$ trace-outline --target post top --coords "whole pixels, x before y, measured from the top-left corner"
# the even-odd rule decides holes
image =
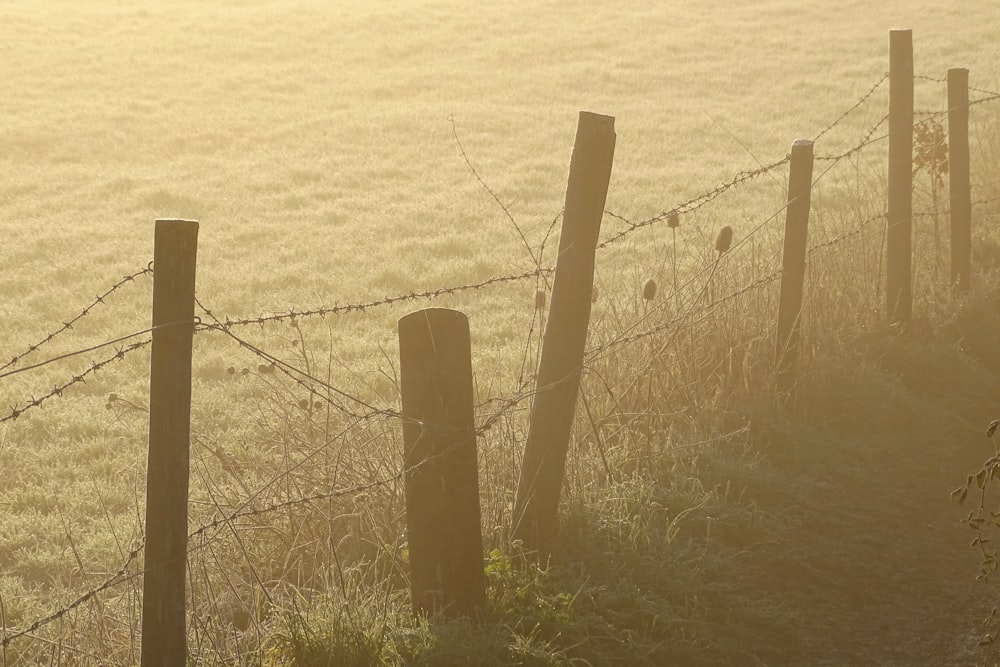
[[[200,221],[187,219],[169,218],[161,218],[155,220],[155,225],[159,226],[159,225],[163,224],[170,225],[198,225]]]
[[[814,145],[814,141],[811,139],[807,139],[801,138],[795,140],[792,145],[793,150],[798,148],[799,149],[810,148]]]
[[[429,307],[406,314],[397,321],[397,327],[403,327],[410,326],[412,322],[414,327],[421,321],[425,321],[445,322],[454,321],[458,323],[466,323],[467,327],[468,318],[463,312],[458,310],[440,307]]]
[[[586,111],[580,111],[579,116],[579,122],[581,125],[586,122],[587,124],[608,129],[613,131],[614,129],[615,117],[613,116]]]
[[[911,33],[912,33],[912,29],[910,28],[891,28],[890,30],[890,34]]]

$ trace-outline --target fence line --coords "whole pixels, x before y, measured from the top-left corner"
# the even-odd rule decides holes
[[[376,307],[481,289],[494,284],[520,281],[549,275],[553,269],[546,267],[514,275],[497,276],[475,283],[440,288],[433,290],[390,296],[377,300],[297,311],[292,309],[284,313],[252,318],[227,318],[221,324],[227,327],[242,326],[353,312],[363,312]],[[726,191],[783,165],[788,160],[787,156],[781,160],[756,170],[744,171],[714,188],[692,198],[675,208],[648,219],[636,222],[611,211],[605,211],[610,216],[625,222],[629,227],[599,244],[598,248],[603,248],[637,229],[668,218],[671,214],[696,210]],[[15,356],[0,369],[6,369],[71,327],[108,296],[136,278],[152,272],[151,262],[147,267],[124,277],[82,309],[80,313],[40,341],[29,346],[26,351]],[[45,362],[14,371],[0,374],[0,378],[19,372],[23,372],[58,360],[110,345],[151,330],[149,329],[51,359]],[[872,88],[817,136],[821,136],[844,120],[850,112],[862,105],[887,79],[886,73]],[[838,161],[873,144],[886,139],[885,135],[874,139],[866,138],[840,155],[828,156],[816,156],[815,160]],[[39,400],[32,399],[28,404],[38,404],[79,380],[75,378]],[[1000,95],[984,89],[969,88],[991,96],[970,103],[1000,99]],[[867,130],[866,135],[871,135],[889,116],[885,116]],[[917,75],[915,78],[941,83],[947,80]],[[14,418],[22,412],[14,407],[11,416],[0,418],[0,422]],[[994,198],[973,202],[978,204],[992,202]],[[123,352],[119,351],[114,358],[120,358]],[[919,213],[915,215],[933,215],[933,213]]]
[[[399,411],[377,408],[314,377],[235,335],[231,327],[353,312],[363,312],[376,307],[480,289],[494,284],[536,279],[549,275],[553,269],[539,267],[532,271],[510,276],[498,276],[475,283],[389,297],[375,301],[299,311],[291,309],[285,313],[249,318],[220,320],[199,302],[200,306],[215,324],[197,324],[198,331],[219,331],[317,396],[315,385],[370,409],[370,413],[354,413],[326,399],[345,414],[360,420],[382,417],[404,419]],[[657,216],[636,222],[610,211],[604,213],[629,225],[599,244],[598,248],[604,248],[636,230],[668,218],[671,214],[691,212],[712,201],[724,192],[780,167],[789,161],[787,157],[755,170],[742,171],[731,179]],[[395,482],[416,468],[404,468],[390,477],[350,487],[272,503],[263,507],[247,509],[248,501],[236,511],[213,520],[190,533],[189,538],[201,537],[212,529],[240,519],[363,491]],[[587,363],[605,356],[612,349],[674,328],[698,313],[705,313],[756,288],[769,284],[781,278],[783,272],[779,271],[753,281],[724,296],[699,305],[693,304],[677,317],[638,333],[618,337],[609,343],[587,351]],[[142,574],[129,575],[128,570],[146,544],[142,539],[115,573],[65,607],[33,622],[26,629],[8,634],[5,627],[2,642],[4,648],[17,639],[33,633],[70,612],[107,589]],[[114,361],[149,344],[147,339],[117,349],[114,355],[97,362],[39,398],[32,397],[23,407],[13,406],[10,414],[0,419],[0,423],[15,420],[26,411],[43,403]],[[137,278],[152,272],[151,265],[117,282],[60,327],[1,366],[0,371],[11,367],[70,328],[109,296]],[[862,234],[869,225],[886,217],[881,213],[863,220],[854,229],[808,248],[808,253],[820,252],[819,258],[829,253],[825,250]],[[501,402],[501,407],[475,431],[479,436],[538,390],[523,392],[525,383],[518,394],[508,400],[492,399],[486,402]],[[153,331],[148,329],[12,371],[0,374],[0,378],[31,370],[65,358],[87,353]],[[839,155],[818,156],[814,159],[837,162],[885,138],[872,136],[888,117],[884,117],[868,129],[861,143]],[[817,135],[817,139],[825,135],[872,96],[886,82],[887,73],[857,102]],[[732,250],[736,250],[786,208],[786,204],[744,236]],[[721,256],[686,281],[681,289],[687,288],[724,260]],[[970,106],[1000,99],[1000,93],[969,87],[987,96],[970,102]],[[999,200],[999,195],[972,202],[979,205]],[[916,76],[913,78],[945,83],[946,79]],[[926,112],[933,116],[948,112]],[[189,553],[201,547],[191,547]]]
[[[404,466],[395,473],[377,480],[285,500],[272,502],[260,507],[251,508],[252,499],[281,479],[281,476],[274,478],[231,512],[215,518],[188,533],[189,543],[215,529],[241,519],[261,516],[289,508],[361,493],[398,482],[406,476],[452,453],[459,445],[455,445],[409,466]],[[99,584],[78,596],[70,603],[34,621],[23,630],[7,633],[0,639],[0,647],[6,648],[16,640],[31,634],[59,619],[114,586],[134,580],[147,572],[148,567],[130,574],[128,570],[145,548],[145,537],[139,539],[118,570]],[[473,434],[478,437],[486,433],[506,414],[515,406],[534,396],[536,390],[525,390],[523,386],[518,393],[505,399],[492,399],[502,402],[503,407],[474,430]],[[205,546],[203,543],[187,547],[187,555],[192,554]]]

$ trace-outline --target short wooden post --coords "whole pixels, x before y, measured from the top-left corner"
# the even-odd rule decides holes
[[[406,315],[398,321],[405,474],[404,485],[413,613],[459,615],[480,619],[485,609],[485,584],[481,527],[469,324],[465,315],[457,310],[429,308]]]
[[[188,529],[187,520],[191,386],[191,368],[194,321],[195,279],[198,221],[160,219],[155,222],[152,322],[153,327],[150,372],[149,442],[145,523],[146,538],[142,611],[141,662],[142,667],[184,667],[187,658],[186,641],[185,583]]]
[[[890,31],[890,53],[888,183],[886,272],[886,314],[890,324],[905,325],[909,323],[912,313],[912,284],[911,280],[912,222],[913,76],[912,31],[908,29],[895,29]]]
[[[581,112],[571,161],[557,264],[531,416],[514,507],[512,537],[521,542],[525,550],[544,560],[548,557],[557,522],[558,504],[581,375],[591,308],[596,248],[609,184],[616,138],[613,117]]]
[[[971,193],[970,154],[968,132],[969,112],[968,69],[954,68],[948,70],[947,79],[948,115],[950,216],[951,234],[951,283],[963,292],[969,290],[971,274]]]
[[[803,291],[806,263],[808,218],[810,210],[811,186],[813,167],[813,141],[800,138],[794,142],[791,151],[783,253],[782,275],[777,326],[775,361],[776,371],[776,387],[781,397],[788,397],[795,385]]]

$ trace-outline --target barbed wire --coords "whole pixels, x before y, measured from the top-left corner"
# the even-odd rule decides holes
[[[656,215],[650,218],[636,222],[612,211],[605,210],[605,214],[626,224],[626,228],[616,233],[598,244],[597,249],[602,249],[618,241],[637,230],[667,219],[672,215],[692,212],[709,203],[727,191],[770,172],[789,162],[790,156],[786,156],[770,164],[764,165],[756,169],[741,171],[730,179],[705,192],[690,199],[669,210]]]
[[[1000,93],[987,89],[971,86],[967,86],[968,91],[982,94],[988,96],[986,97],[968,101],[970,106],[1000,99]],[[948,84],[947,77],[939,78],[922,75],[914,75],[914,79],[924,80],[937,83],[941,83]],[[947,110],[943,112],[915,112],[915,115],[923,115],[946,114]]]
[[[123,359],[129,353],[147,346],[152,342],[150,338],[117,349],[114,355],[99,361],[91,363],[90,367],[78,374],[74,375],[68,380],[56,386],[45,394],[37,398],[31,397],[24,405],[16,404],[11,406],[9,414],[0,418],[0,424],[17,419],[30,409],[41,407],[45,402],[54,397],[61,396],[64,391],[75,384],[86,382],[86,378],[95,373],[114,361]]]
[[[843,121],[848,115],[861,106],[889,79],[889,72],[884,72],[880,79],[854,104],[845,111],[832,123],[817,134],[813,141],[816,142]]]
[[[612,349],[647,338],[677,327],[698,313],[708,311],[737,298],[751,291],[780,279],[784,271],[778,271],[750,282],[741,288],[722,297],[708,301],[701,305],[695,305],[673,318],[637,333],[618,337],[609,342],[587,352],[587,363],[592,363],[605,356]]]
[[[143,538],[127,556],[121,567],[97,586],[80,595],[70,604],[35,621],[23,630],[8,634],[4,631],[4,635],[0,641],[0,646],[5,649],[14,641],[20,638],[36,632],[45,626],[57,620],[94,598],[102,592],[118,584],[128,580],[127,573],[132,563],[145,548],[145,538]]]
[[[405,466],[393,474],[371,482],[362,483],[355,486],[314,493],[296,498],[272,502],[266,505],[248,509],[246,505],[227,515],[216,518],[189,534],[189,540],[199,536],[210,530],[239,519],[260,516],[291,507],[357,494],[376,488],[392,484],[412,474],[421,468],[447,456],[466,446],[467,442],[458,442],[411,465]],[[479,437],[491,429],[493,425],[523,401],[534,396],[537,390],[520,391],[510,398],[503,400],[504,406],[483,423],[469,431],[465,429],[453,429],[472,437]],[[441,433],[446,427],[424,423],[421,426],[429,432]],[[398,415],[402,419],[406,418],[402,415]]]
[[[80,312],[65,322],[58,328],[48,333],[40,340],[27,346],[25,350],[15,355],[0,367],[0,372],[16,364],[22,359],[50,342],[62,333],[72,328],[74,324],[90,314],[92,310],[117,291],[140,276],[152,274],[153,265],[150,261],[143,269],[127,275],[97,296],[88,304],[82,308]]]
[[[914,79],[928,81],[930,82],[947,84],[948,80],[947,77],[932,77],[924,75],[914,75]],[[990,90],[972,86],[967,86],[967,89],[972,92],[977,92],[982,94],[1000,97],[1000,93]]]
[[[405,302],[437,298],[441,296],[483,289],[492,285],[520,281],[547,276],[555,270],[550,267],[543,267],[518,274],[495,276],[479,282],[441,288],[420,292],[413,292],[385,297],[381,299],[360,303],[338,305],[302,310],[289,309],[288,311],[265,316],[234,318],[227,316],[220,318],[219,326],[232,327],[255,325],[263,325],[268,323],[302,319],[311,317],[344,314],[352,312],[361,312],[380,307]]]
[[[411,465],[405,465],[395,473],[376,480],[281,501],[275,501],[259,507],[249,507],[251,500],[241,503],[240,507],[229,513],[215,518],[188,533],[189,543],[213,529],[240,519],[264,515],[288,508],[360,493],[395,483],[423,467],[443,458],[466,446],[467,441],[456,443]],[[98,585],[80,595],[67,605],[38,619],[22,630],[3,636],[2,647],[6,648],[15,640],[33,633],[64,616],[111,587],[129,581],[148,572],[151,566],[146,563],[141,571],[131,574],[127,571],[145,547],[147,541],[143,537],[129,554],[120,568]],[[492,428],[494,424],[525,400],[534,396],[537,390],[527,388],[529,383],[524,382],[513,395],[505,399],[493,399],[489,402],[500,402],[501,406],[486,420],[467,434],[473,437],[480,437]],[[445,428],[437,425],[422,423],[422,428],[439,433]],[[188,556],[201,546],[188,546]],[[395,413],[389,416],[407,419],[403,414]],[[254,493],[255,497],[265,489],[260,489]],[[164,563],[158,563],[152,567],[162,567]],[[264,487],[271,486],[280,476]]]
[[[976,99],[969,102],[969,106],[973,106],[979,104],[994,101],[1000,98],[1000,94],[992,94],[987,97]]]
[[[814,156],[814,161],[827,161],[836,163],[850,156],[863,150],[869,146],[887,139],[889,135],[885,134],[875,137],[874,135],[883,124],[887,122],[889,117],[887,113],[879,120],[867,129],[859,143],[839,154],[827,155],[818,155]]]
[[[824,249],[835,246],[855,236],[862,234],[868,226],[877,221],[885,219],[885,213],[879,213],[863,220],[854,228],[828,240],[814,244],[807,249],[807,254],[810,256]],[[822,257],[826,253],[822,253],[818,256]]]
[[[174,322],[151,327],[99,343],[94,345],[64,353],[37,363],[31,365],[0,373],[0,379],[30,371],[70,358],[92,352],[105,347],[109,347],[136,337],[151,333],[157,329],[186,324],[190,325],[190,322]]]
[[[315,384],[342,398],[355,403],[367,409],[368,413],[357,413],[329,398],[328,402],[339,411],[355,419],[362,420],[369,420],[375,417],[403,417],[398,411],[375,407],[363,399],[345,392],[297,367],[282,360],[276,356],[247,341],[230,330],[232,322],[224,322],[196,298],[197,305],[213,322],[201,325],[204,330],[217,331],[227,336],[241,347],[267,363],[269,368],[282,374],[314,395],[323,395],[316,391]]]
[[[625,216],[610,210],[605,210],[605,215],[625,223],[626,227],[598,244],[597,248],[602,249],[639,229],[667,219],[676,214],[689,213],[709,203],[725,192],[782,166],[791,159],[787,156],[768,165],[763,165],[758,169],[742,171],[730,179],[705,192],[655,216],[639,221],[634,221]],[[886,71],[874,85],[834,121],[816,135],[815,142],[837,126],[851,113],[863,105],[888,79],[889,75]],[[871,136],[888,119],[887,114],[867,131],[859,144],[839,155],[829,156],[817,156],[816,160],[838,161],[845,158],[871,144],[883,139],[871,140]]]

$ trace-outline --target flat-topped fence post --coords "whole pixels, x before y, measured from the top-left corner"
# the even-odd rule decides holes
[[[949,170],[950,214],[951,284],[962,292],[969,291],[971,282],[971,192],[970,155],[968,130],[969,116],[968,69],[955,68],[947,70],[948,123],[948,162]]]
[[[513,514],[512,538],[520,541],[525,551],[543,560],[548,557],[557,522],[557,510],[582,370],[591,309],[596,249],[609,185],[616,138],[613,117],[581,111],[570,166],[557,262],[534,397]]]
[[[459,311],[441,308],[427,308],[402,317],[398,323],[404,450],[404,486],[412,603],[414,614],[442,614],[480,619],[484,614],[486,601],[479,495],[470,334],[467,317]]]
[[[800,138],[794,142],[791,150],[783,251],[782,274],[777,327],[775,361],[776,387],[780,399],[784,400],[790,396],[796,382],[796,372],[800,332],[803,290],[806,264],[808,219],[810,210],[811,190],[813,167],[813,141]]]
[[[912,31],[908,29],[895,29],[890,31],[889,124],[888,149],[888,189],[886,251],[886,316],[890,324],[905,325],[910,322],[912,314],[912,241],[913,103],[914,97]]]
[[[150,380],[149,441],[145,522],[146,537],[142,609],[141,667],[183,667],[187,661],[185,587],[188,527],[187,523],[192,357],[197,240],[199,225],[197,221],[162,219],[155,221]]]

